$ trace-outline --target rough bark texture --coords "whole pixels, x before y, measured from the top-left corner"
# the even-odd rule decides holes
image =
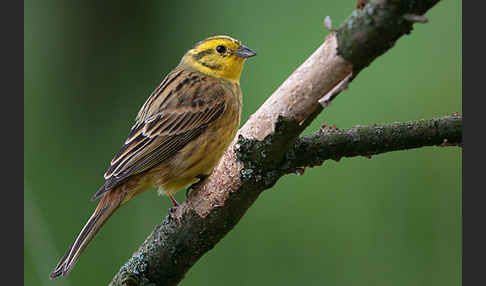
[[[428,120],[422,120],[384,125],[358,126],[348,130],[343,130],[327,127],[308,135],[298,138],[293,146],[286,154],[285,159],[279,169],[283,174],[303,171],[300,167],[308,167],[319,166],[326,160],[330,159],[338,161],[343,157],[365,156],[370,157],[374,155],[392,151],[404,150],[429,146],[462,146],[462,116],[452,115]]]
[[[202,255],[214,247],[218,241],[234,227],[263,190],[270,188],[285,173],[307,164],[296,159],[296,153],[307,148],[316,148],[309,136],[296,141],[299,135],[323,108],[317,101],[351,74],[355,76],[378,56],[388,50],[398,38],[411,31],[412,23],[404,18],[404,14],[421,15],[439,0],[374,0],[354,12],[337,31],[331,32],[324,42],[272,95],[244,125],[210,177],[196,190],[159,225],[154,230],[138,250],[113,278],[111,285],[177,285],[188,270]],[[360,148],[367,151],[363,154],[372,154],[383,151],[374,148],[373,141],[382,130],[387,135],[384,144],[389,147],[394,144],[396,149],[383,149],[387,151],[436,144],[445,138],[461,138],[460,130],[453,136],[440,137],[425,135],[426,140],[418,145],[418,133],[410,137],[403,135],[408,127],[375,127],[371,130],[356,129],[348,134],[336,134],[335,140],[341,141],[341,135],[353,141],[357,138],[368,138],[372,141],[361,141],[363,145],[355,146],[351,154],[359,154]],[[331,145],[319,150],[325,154],[328,147],[334,152],[350,147],[344,143],[335,145]],[[347,154],[330,153],[331,158],[345,156]],[[437,134],[437,127],[433,121],[431,134]],[[309,165],[320,163],[310,160]],[[315,135],[316,143],[321,135]],[[402,142],[405,138],[410,145]]]
[[[360,9],[355,10],[352,14],[338,30],[338,42],[339,50],[338,54],[353,64],[354,71],[354,75],[370,64],[373,60],[391,48],[399,38],[405,34],[409,34],[412,30],[413,21],[407,20],[407,16],[414,15],[423,15],[426,11],[439,2],[439,0],[404,1],[400,0],[375,0],[370,2]]]

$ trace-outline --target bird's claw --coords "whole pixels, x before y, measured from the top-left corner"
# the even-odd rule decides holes
[[[186,189],[186,192],[185,195],[187,199],[190,194],[191,190],[197,189],[208,176],[209,175],[200,175],[196,176],[199,180],[191,185]]]

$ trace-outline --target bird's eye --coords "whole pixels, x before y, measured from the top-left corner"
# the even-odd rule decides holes
[[[216,47],[216,51],[221,54],[225,53],[226,51],[226,47],[221,45],[220,45]]]

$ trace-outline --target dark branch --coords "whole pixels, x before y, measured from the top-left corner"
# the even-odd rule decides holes
[[[332,159],[338,161],[343,157],[368,156],[394,151],[425,147],[426,146],[462,146],[462,116],[454,115],[428,120],[411,121],[402,123],[395,123],[386,125],[358,126],[348,130],[343,130],[327,127],[308,135],[299,138],[287,154],[281,169],[284,173],[299,171],[299,167],[309,167],[321,165],[325,160]]]
[[[342,55],[345,59],[352,63],[354,68],[354,75],[357,75],[363,68],[367,66],[376,58],[391,48],[400,37],[411,32],[415,21],[410,20],[410,15],[420,18],[426,11],[439,2],[439,0],[405,1],[394,0],[373,0],[360,9],[355,10],[352,14],[338,30],[337,33],[339,50],[338,54]]]

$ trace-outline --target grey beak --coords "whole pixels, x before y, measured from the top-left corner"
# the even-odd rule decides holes
[[[241,47],[234,52],[237,55],[243,58],[248,58],[256,55],[256,52],[249,48],[243,45],[241,45]]]

